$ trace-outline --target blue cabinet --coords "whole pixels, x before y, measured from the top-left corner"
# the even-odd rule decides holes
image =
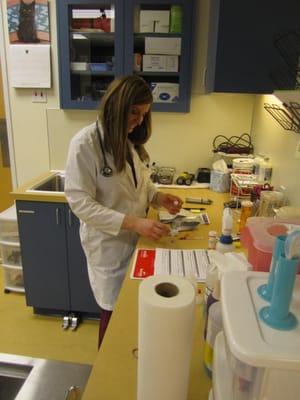
[[[284,41],[279,39],[284,37],[289,32],[299,29],[300,0],[288,0],[284,2],[277,0],[254,0],[250,1],[228,0],[210,0],[210,22],[208,48],[208,62],[206,74],[206,87],[208,91],[223,92],[256,93],[271,93],[276,89],[290,89],[295,87],[297,65],[294,66],[294,73],[288,64],[287,59],[283,57],[280,47],[285,46]],[[287,39],[286,43],[287,51],[293,51]],[[294,54],[298,62],[299,54],[299,43],[298,46],[298,54]]]
[[[79,221],[72,213],[68,205],[63,203],[53,203],[17,200],[16,202],[19,230],[26,300],[28,306],[32,306],[36,312],[78,312],[100,315],[100,310],[93,296],[88,279],[86,260],[79,240]]]
[[[154,97],[153,111],[184,112],[189,111],[192,64],[191,60],[193,15],[194,0],[158,0],[154,1],[142,0],[119,0],[107,1],[91,0],[87,1],[79,0],[56,0],[57,12],[58,40],[60,86],[60,104],[63,109],[96,109],[108,85],[115,77],[135,73],[142,76],[152,88]]]

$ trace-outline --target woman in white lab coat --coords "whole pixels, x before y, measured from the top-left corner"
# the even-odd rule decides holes
[[[99,333],[99,347],[102,340],[125,275],[128,264],[140,235],[156,240],[169,233],[169,228],[158,221],[146,219],[146,211],[150,204],[155,207],[164,206],[171,214],[180,211],[182,203],[181,199],[172,195],[158,192],[149,177],[149,172],[144,163],[148,156],[143,146],[151,135],[151,114],[152,94],[146,82],[138,76],[126,76],[112,82],[102,100],[97,121],[78,132],[71,140],[66,167],[65,193],[71,209],[80,220],[80,237],[87,260],[89,280],[96,300],[102,310]]]

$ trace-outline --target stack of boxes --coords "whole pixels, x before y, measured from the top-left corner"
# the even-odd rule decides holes
[[[0,251],[1,263],[4,273],[4,290],[6,293],[11,291],[20,292],[24,292],[23,275],[22,269],[21,254],[18,229],[16,209],[15,204],[1,213],[0,214]]]
[[[182,18],[180,6],[172,6],[170,10],[140,10],[140,33],[164,33],[169,34],[165,37],[149,36],[145,36],[145,51],[142,57],[142,72],[165,73],[178,73],[179,69],[179,57],[181,54],[181,38],[169,35],[171,33],[181,33],[181,22]],[[178,101],[179,91],[179,84],[172,82],[161,82],[159,78],[159,82],[151,82],[151,86],[154,102],[174,102]],[[140,55],[135,54],[136,68],[140,65]]]

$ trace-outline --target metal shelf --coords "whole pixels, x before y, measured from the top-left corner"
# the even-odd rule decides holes
[[[283,103],[283,107],[276,104],[272,104],[264,103],[265,110],[269,112],[278,123],[286,130],[292,131],[300,133],[300,107],[299,103],[295,102],[290,102],[288,103]]]

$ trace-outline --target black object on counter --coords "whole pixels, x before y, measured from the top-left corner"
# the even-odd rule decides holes
[[[202,183],[210,183],[210,174],[211,170],[208,168],[198,168],[197,172],[196,173],[196,178],[197,182]]]

